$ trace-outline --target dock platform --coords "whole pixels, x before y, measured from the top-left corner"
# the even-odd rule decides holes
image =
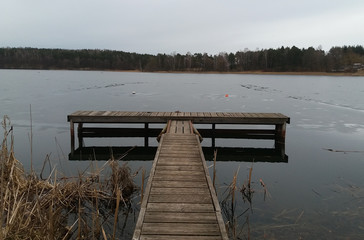
[[[149,147],[148,140],[149,137],[157,137],[163,129],[150,126],[160,124],[166,124],[169,120],[190,121],[195,125],[211,125],[211,128],[197,128],[198,132],[205,138],[212,138],[212,147],[215,147],[215,139],[219,138],[260,139],[269,139],[274,140],[276,145],[280,145],[285,144],[286,124],[290,122],[290,118],[280,113],[243,113],[221,112],[141,112],[119,111],[77,111],[67,116],[67,118],[70,123],[71,141],[71,151],[75,151],[75,124],[79,124],[77,132],[79,147],[83,147],[83,138],[111,137],[144,137],[144,146]],[[86,127],[85,124],[109,124],[121,124],[138,125],[142,124],[142,127]],[[258,125],[273,126],[264,129],[248,128],[240,128],[230,129],[222,126],[227,125],[247,125],[254,126]]]

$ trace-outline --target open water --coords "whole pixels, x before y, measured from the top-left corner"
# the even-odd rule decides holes
[[[69,161],[70,143],[69,125],[66,115],[78,110],[162,111],[261,112],[279,112],[291,117],[291,123],[287,127],[286,152],[288,162],[271,163],[267,162],[243,162],[239,161],[217,162],[217,181],[219,197],[223,201],[227,187],[232,181],[234,173],[239,169],[237,182],[239,189],[247,181],[249,170],[252,166],[252,187],[254,191],[251,204],[245,202],[240,192],[236,193],[236,204],[234,214],[226,210],[225,220],[237,219],[236,230],[240,239],[319,239],[364,239],[364,77],[295,76],[287,75],[198,74],[136,73],[89,71],[47,71],[25,70],[0,70],[0,116],[8,115],[14,128],[15,148],[16,156],[28,170],[30,166],[30,134],[32,125],[33,164],[36,171],[40,171],[47,154],[59,171],[71,175],[84,170],[90,163],[86,161]],[[272,148],[273,141],[226,141],[217,141],[217,145],[262,148]],[[86,146],[93,145],[113,146],[127,144],[135,140],[86,140]],[[134,161],[128,163],[133,170],[143,167],[149,170],[152,161]],[[131,237],[136,219],[128,218],[124,239]],[[260,183],[260,179],[265,183],[267,191],[266,195]],[[134,208],[137,216],[138,204]]]

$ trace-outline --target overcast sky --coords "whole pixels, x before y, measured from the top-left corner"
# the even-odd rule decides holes
[[[169,54],[174,52],[184,54],[188,52],[216,54],[220,52],[235,52],[247,48],[251,50],[295,46],[300,48],[317,47],[321,46],[325,50],[329,50],[333,46],[356,45],[364,45],[364,0],[230,0],[65,0],[0,0],[0,47],[27,47],[77,49],[108,49],[150,54],[165,53]]]

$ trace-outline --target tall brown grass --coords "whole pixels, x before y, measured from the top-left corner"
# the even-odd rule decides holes
[[[254,182],[252,181],[253,163],[249,169],[248,177],[239,188],[238,184],[238,180],[239,167],[233,176],[232,182],[228,185],[222,196],[221,206],[222,212],[226,220],[225,224],[227,232],[230,238],[234,240],[243,239],[251,240],[250,214],[253,214],[253,205],[252,207],[253,196],[257,189],[253,188]],[[249,206],[242,208],[236,208],[237,203],[238,199],[235,194],[239,192],[241,193],[241,199],[244,203],[248,203]],[[264,198],[264,202],[266,199],[266,197],[270,197],[267,187],[261,178],[259,181],[263,188]],[[244,220],[240,218],[246,218]]]
[[[33,171],[27,173],[20,162],[16,159],[14,154],[12,130],[9,119],[5,116],[2,122],[4,133],[0,153],[0,214],[1,224],[0,239],[117,239],[116,232],[119,212],[129,207],[131,196],[136,192],[137,188],[133,181],[134,176],[126,163],[120,166],[118,162],[112,159],[99,169],[87,174],[83,173],[76,177],[64,178],[58,177],[57,170],[53,169],[51,175],[45,180],[39,178]],[[109,177],[101,177],[108,167],[112,169]]]

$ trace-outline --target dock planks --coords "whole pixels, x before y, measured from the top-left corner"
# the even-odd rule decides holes
[[[134,233],[133,240],[173,239],[220,240],[228,240],[225,228],[216,194],[209,176],[204,157],[198,137],[193,132],[189,121],[171,121],[168,125],[168,129],[166,133],[162,135],[147,185],[139,216]]]
[[[120,111],[77,111],[67,116],[69,121],[75,123],[165,123],[169,120],[181,120],[192,121],[193,123],[214,124],[219,124],[217,123],[226,124],[274,124],[289,123],[290,119],[285,115],[278,113],[237,113],[221,112],[217,113],[203,112],[142,112]]]

